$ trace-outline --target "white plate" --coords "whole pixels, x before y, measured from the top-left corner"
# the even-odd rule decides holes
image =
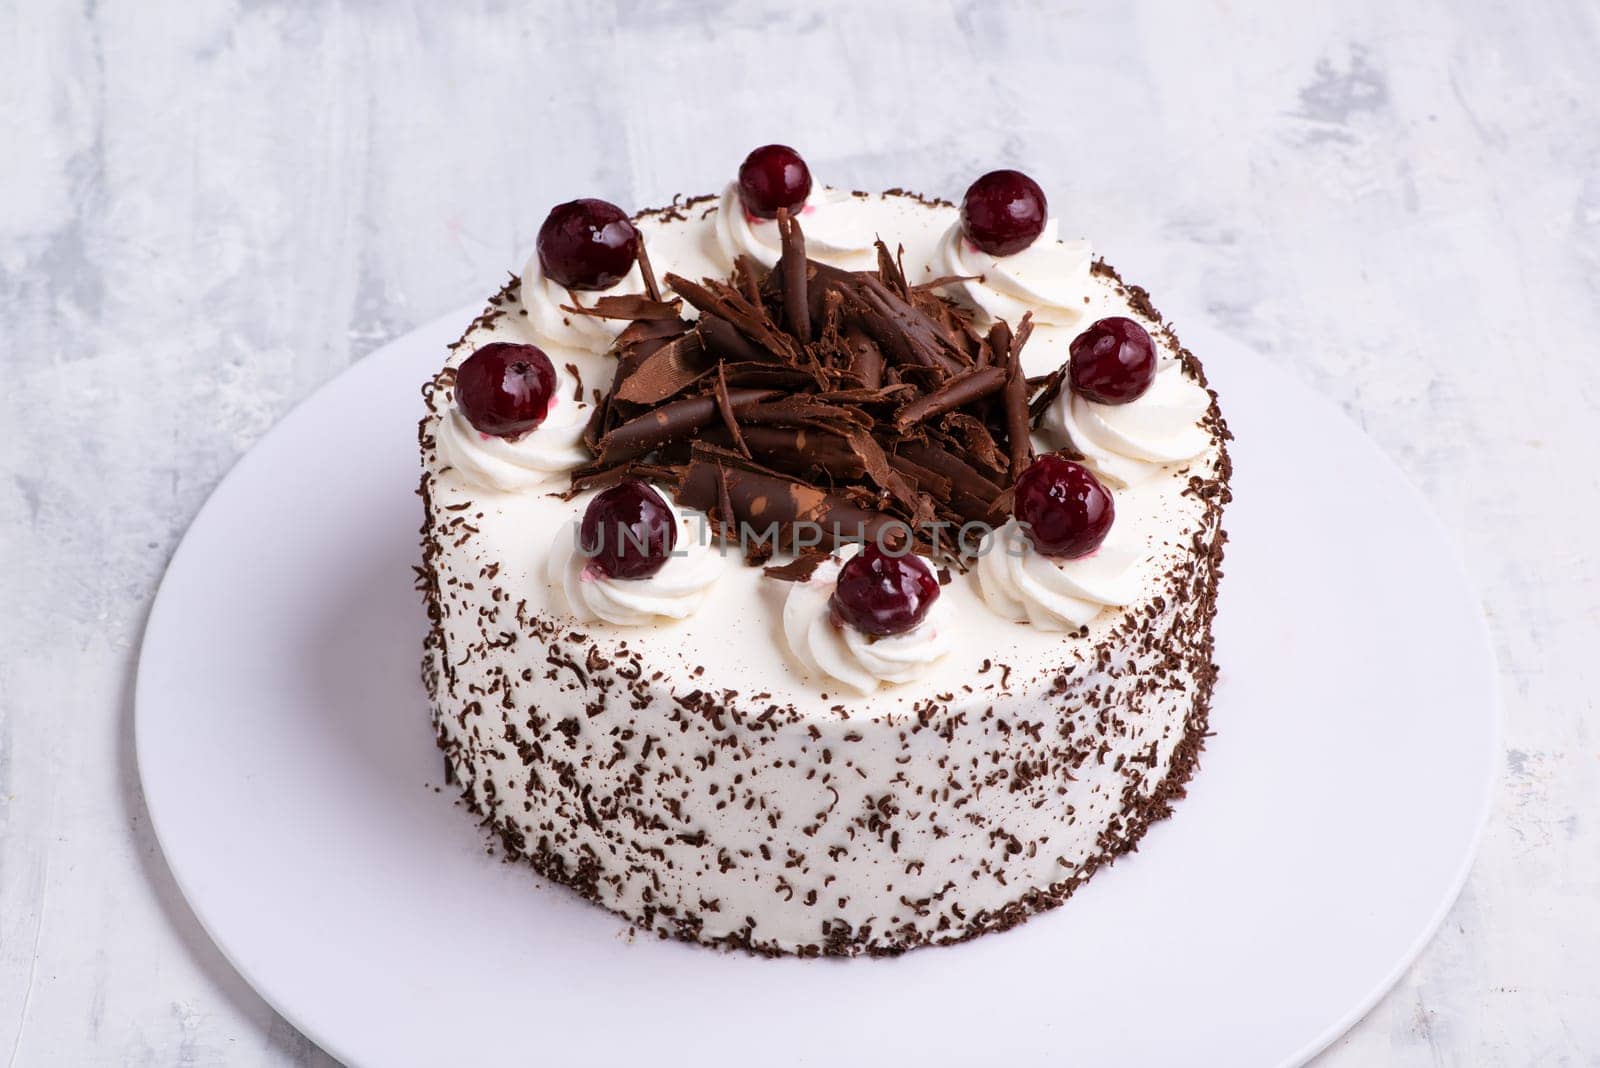
[[[137,756],[153,821],[176,878],[201,921],[243,976],[286,1017],[336,1057],[361,1065],[496,1063],[669,1064],[1283,1064],[1312,1056],[1369,1008],[1428,940],[1463,881],[1486,813],[1497,745],[1496,674],[1478,607],[1436,522],[1394,466],[1335,409],[1236,344],[1204,334],[1185,337],[1205,358],[1235,432],[1236,483],[1218,629],[1215,729],[1188,797],[1140,846],[1059,909],[1008,933],[886,961],[771,961],[626,936],[622,922],[486,852],[484,836],[445,789],[418,676],[423,607],[412,586],[421,504],[416,496],[418,391],[473,310],[416,331],[356,365],[285,418],[221,483],[174,555],[148,623],[137,681]]]

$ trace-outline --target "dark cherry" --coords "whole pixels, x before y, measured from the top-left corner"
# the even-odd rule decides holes
[[[748,214],[761,218],[775,218],[780,207],[796,214],[804,204],[812,188],[812,179],[806,163],[794,149],[784,145],[774,144],[757,148],[748,155],[739,169],[739,187],[741,200]]]
[[[541,424],[548,414],[556,388],[556,371],[544,351],[533,345],[496,342],[484,346],[468,356],[456,372],[453,395],[457,406],[476,430],[484,434],[514,439]]]
[[[1075,338],[1070,345],[1069,377],[1072,389],[1091,400],[1110,405],[1126,404],[1138,399],[1149,389],[1157,374],[1157,359],[1154,343],[1145,328],[1133,320],[1122,317],[1111,317],[1097,321]]]
[[[1114,521],[1114,503],[1111,495],[1087,468],[1054,454],[1046,454],[1037,458],[1018,479],[1015,488],[1013,513],[1018,522],[1027,528],[1030,542],[1038,552],[1046,556],[1074,558],[1090,554],[1102,544]]]
[[[628,480],[601,492],[588,505],[580,525],[580,549],[591,559],[591,565],[608,577],[616,579],[642,579],[657,573],[666,563],[676,543],[676,522],[673,510],[657,491],[642,481]]]
[[[1043,231],[1047,220],[1047,202],[1041,187],[1025,174],[1014,170],[998,170],[987,173],[972,183],[965,195],[960,212],[964,234],[981,250],[995,256],[1012,255],[1030,246]]]
[[[919,557],[909,554],[894,556],[870,542],[862,552],[848,560],[840,571],[830,603],[832,618],[836,624],[848,624],[869,635],[886,636],[904,633],[916,627],[925,617],[940,593],[939,583],[928,564]]]
[[[558,283],[574,290],[602,290],[612,287],[626,276],[637,258],[639,235],[622,208],[603,200],[587,198],[567,202],[552,209],[539,232],[537,240],[538,257],[544,274]]]

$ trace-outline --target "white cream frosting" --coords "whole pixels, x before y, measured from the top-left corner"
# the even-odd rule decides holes
[[[809,674],[842,682],[860,694],[870,693],[882,684],[902,684],[920,677],[951,648],[952,629],[947,599],[941,596],[932,603],[926,616],[916,627],[900,635],[872,637],[851,626],[839,626],[833,623],[830,602],[842,565],[861,550],[858,545],[849,545],[816,569],[807,581],[792,583],[783,608],[784,637],[793,656]]]
[[[1014,326],[1031,310],[1034,322],[1043,325],[1071,326],[1085,315],[1092,256],[1088,240],[1060,241],[1058,220],[1051,218],[1038,238],[1028,248],[1012,255],[997,257],[982,251],[964,236],[959,219],[947,229],[938,247],[938,274],[971,278],[958,286],[969,302],[994,320],[1005,320]]]
[[[565,477],[572,469],[587,460],[589,455],[581,440],[590,412],[590,407],[573,399],[577,384],[563,369],[557,369],[555,391],[546,417],[540,425],[512,440],[482,433],[475,428],[454,403],[439,423],[438,446],[442,463],[456,469],[469,482],[482,488],[510,492],[535,488]]]
[[[599,354],[607,351],[627,324],[626,320],[601,318],[565,310],[564,307],[593,307],[595,300],[605,296],[640,294],[644,292],[643,276],[636,261],[627,275],[611,288],[600,291],[572,291],[545,276],[536,252],[530,259],[521,278],[520,297],[530,327],[538,339],[551,345]]]
[[[1200,424],[1210,404],[1210,394],[1186,374],[1177,359],[1165,359],[1148,391],[1129,404],[1109,405],[1088,400],[1065,385],[1043,419],[1043,430],[1060,444],[1068,444],[1084,455],[1084,462],[1099,475],[1118,486],[1135,485],[1168,466],[1194,458],[1211,447],[1211,436]]]
[[[560,527],[547,561],[547,576],[553,588],[560,591],[571,614],[582,622],[602,621],[622,626],[639,626],[688,618],[704,605],[729,562],[719,548],[710,543],[710,529],[699,512],[674,506],[677,521],[676,544],[664,567],[652,575],[637,579],[610,578],[589,567],[590,560],[579,548],[579,520],[574,520]],[[587,502],[577,508],[580,515]]]
[[[843,269],[856,270],[869,269],[876,264],[875,233],[871,227],[862,225],[861,211],[853,210],[859,199],[845,192],[824,187],[814,187],[799,215],[808,258]],[[756,218],[745,212],[736,180],[725,188],[715,214],[715,230],[717,242],[730,268],[739,255],[746,255],[768,268],[775,266],[781,255],[781,238],[776,220]]]
[[[1109,542],[1084,557],[1065,559],[1046,556],[1034,550],[1014,518],[985,538],[976,570],[983,600],[997,615],[1048,631],[1068,631],[1088,624],[1106,607],[1129,604],[1139,593],[1141,554],[1126,546]]]

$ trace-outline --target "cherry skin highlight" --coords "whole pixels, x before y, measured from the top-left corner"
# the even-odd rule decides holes
[[[629,480],[607,489],[596,496],[586,508],[579,527],[579,547],[590,559],[590,565],[608,578],[630,580],[642,579],[658,573],[667,562],[676,543],[677,525],[673,509],[657,491],[642,481]]]
[[[830,603],[832,618],[836,624],[847,624],[864,633],[881,637],[905,633],[920,624],[940,594],[939,584],[929,565],[919,557],[911,554],[893,556],[875,544],[868,544],[861,553],[853,557],[841,568]]]
[[[496,342],[484,346],[468,356],[456,372],[454,395],[456,405],[475,429],[484,434],[513,439],[540,425],[548,415],[556,388],[556,371],[544,351],[533,345]]]
[[[1027,530],[1030,543],[1042,555],[1060,558],[1078,558],[1093,552],[1103,543],[1114,522],[1115,512],[1112,496],[1086,467],[1055,454],[1039,456],[1023,473],[1015,485],[1013,515]]]
[[[812,178],[806,163],[794,149],[784,145],[773,144],[757,148],[748,155],[739,169],[738,182],[740,197],[746,211],[753,216],[765,219],[775,218],[780,208],[785,209],[791,214],[797,214],[804,205],[812,187]]]
[[[993,256],[1012,255],[1029,247],[1043,232],[1048,217],[1046,198],[1040,186],[1025,174],[1014,170],[996,170],[979,177],[967,190],[961,206],[962,231],[979,249]]]
[[[540,229],[537,240],[537,252],[543,274],[560,284],[574,290],[591,291],[611,288],[626,276],[637,259],[639,239],[638,232],[621,208],[603,200],[588,198],[567,202],[552,209]]]
[[[1112,317],[1097,321],[1076,337],[1070,345],[1069,378],[1072,389],[1090,400],[1109,405],[1127,404],[1143,396],[1154,382],[1158,370],[1155,345],[1146,329],[1134,320],[1123,317]]]

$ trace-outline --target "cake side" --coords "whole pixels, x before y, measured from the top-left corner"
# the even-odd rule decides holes
[[[424,667],[440,743],[470,805],[498,834],[508,853],[645,928],[669,936],[766,953],[888,954],[1001,929],[1061,902],[1102,864],[1129,850],[1182,792],[1203,744],[1214,678],[1210,631],[1223,546],[1221,514],[1228,497],[1227,432],[1213,394],[1201,424],[1210,438],[1205,454],[1153,487],[1128,493],[1130,519],[1153,550],[1152,577],[1135,602],[1071,634],[1048,639],[989,617],[961,578],[949,588],[985,657],[963,656],[941,677],[868,702],[797,685],[781,662],[743,648],[771,638],[747,618],[634,632],[576,624],[539,592],[533,560],[520,558],[513,538],[574,506],[546,495],[492,498],[465,487],[439,455],[438,437],[455,369],[448,367],[426,388],[431,412],[421,425],[424,563],[419,576],[432,624]],[[1138,289],[1095,266],[1096,301],[1144,321],[1184,374],[1203,385],[1203,372]],[[496,338],[527,336],[531,313],[516,283],[499,294],[458,345],[458,354]],[[774,599],[752,568],[725,596],[772,615]],[[662,224],[694,230],[693,211],[672,210]]]

